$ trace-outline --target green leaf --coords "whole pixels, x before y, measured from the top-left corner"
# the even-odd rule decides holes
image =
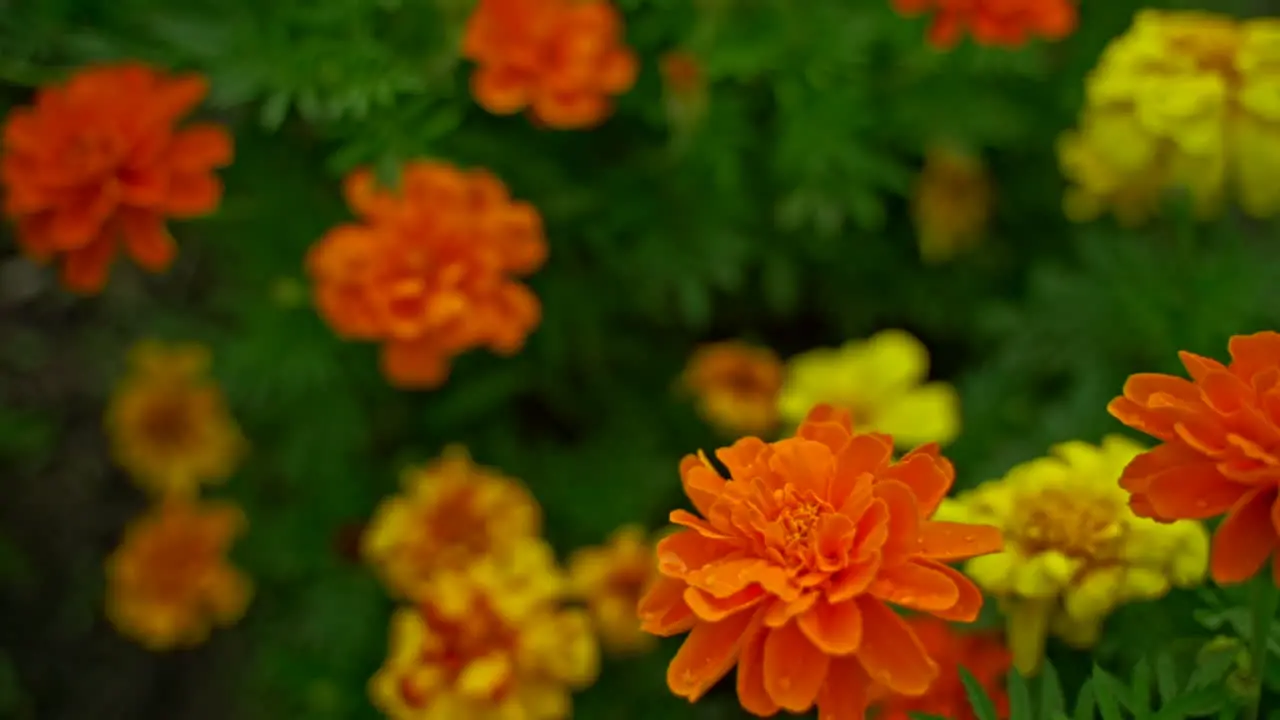
[[[1035,720],[1036,716],[1033,711],[1030,693],[1025,679],[1014,669],[1007,675],[1007,688],[1010,704],[1010,720]]]
[[[1066,702],[1059,675],[1055,667],[1046,660],[1043,666],[1039,682],[1040,692],[1040,705],[1039,718],[1050,718],[1060,715],[1065,715],[1067,708]]]
[[[1153,720],[1182,720],[1189,717],[1201,717],[1217,712],[1226,704],[1227,700],[1224,689],[1220,686],[1201,688],[1182,695],[1163,705]]]
[[[1138,662],[1133,671],[1132,680],[1132,688],[1130,694],[1130,709],[1138,720],[1144,720],[1150,716],[1151,712],[1150,704],[1152,692],[1152,670],[1150,662],[1144,657]]]
[[[1096,706],[1095,693],[1092,680],[1086,680],[1080,689],[1077,699],[1074,714],[1074,720],[1095,720],[1095,710]]]
[[[1117,680],[1099,666],[1095,664],[1093,668],[1092,679],[1092,684],[1098,709],[1104,720],[1122,720],[1120,709],[1120,699],[1117,695],[1122,692],[1122,688]]]
[[[1190,690],[1217,685],[1221,683],[1228,673],[1235,667],[1240,650],[1233,643],[1215,648],[1207,648],[1198,654],[1198,663],[1185,687]]]
[[[959,671],[969,701],[978,720],[998,720],[995,704],[980,684],[966,668],[960,666]]]
[[[1162,653],[1156,656],[1155,665],[1155,671],[1156,683],[1161,703],[1166,704],[1172,701],[1178,695],[1178,687],[1176,669],[1173,659],[1166,653]]]

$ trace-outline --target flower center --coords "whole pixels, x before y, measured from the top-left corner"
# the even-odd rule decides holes
[[[196,434],[192,408],[187,396],[180,393],[172,393],[155,398],[145,409],[140,420],[141,432],[155,446],[167,452],[178,452],[192,444]]]
[[[488,607],[483,605],[458,618],[449,618],[428,607],[423,610],[429,636],[419,656],[419,672],[407,674],[401,681],[401,691],[407,703],[416,707],[425,707],[434,695],[451,690],[475,699],[497,701],[513,688],[516,633],[496,616]]]
[[[423,561],[430,567],[439,566],[457,567],[468,563],[471,559],[483,556],[490,550],[491,542],[487,526],[482,517],[474,508],[470,490],[455,491],[443,498],[433,507],[423,523],[431,541],[422,544]]]
[[[1072,557],[1095,561],[1113,560],[1119,557],[1126,529],[1122,520],[1124,507],[1121,500],[1086,492],[1068,492],[1057,488],[1022,496],[1016,505],[1009,533],[1026,551],[1032,553],[1056,551]]]

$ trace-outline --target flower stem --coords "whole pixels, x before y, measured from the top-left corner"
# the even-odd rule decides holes
[[[1263,694],[1265,686],[1266,666],[1269,653],[1269,641],[1271,629],[1280,601],[1280,590],[1274,582],[1270,572],[1263,572],[1255,579],[1253,590],[1250,655],[1252,662],[1252,673],[1251,704],[1245,716],[1245,720],[1259,720]]]

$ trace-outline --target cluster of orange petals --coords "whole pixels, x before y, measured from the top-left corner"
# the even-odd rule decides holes
[[[222,186],[212,170],[230,164],[233,143],[224,128],[205,124],[176,129],[177,122],[196,107],[207,93],[207,83],[198,76],[168,77],[140,63],[95,66],[77,73],[65,83],[41,89],[33,106],[12,110],[5,125],[0,173],[5,189],[4,212],[17,222],[19,243],[27,255],[40,262],[62,259],[62,280],[69,289],[85,293],[98,292],[105,284],[119,245],[143,268],[158,273],[171,265],[177,251],[166,227],[166,219],[200,216],[215,210],[221,200]]]
[[[970,672],[994,702],[999,718],[1008,717],[1009,703],[1004,683],[1005,676],[1011,668],[1012,658],[999,632],[961,632],[946,622],[927,616],[915,616],[907,621],[940,669],[939,676],[924,695],[912,696],[886,693],[884,698],[876,702],[878,709],[877,720],[911,720],[912,712],[954,720],[977,720],[959,672],[962,667]]]
[[[465,171],[434,161],[409,162],[401,174],[398,193],[378,186],[370,170],[354,171],[345,182],[346,201],[362,221],[335,227],[312,248],[306,260],[319,312],[338,333],[348,339],[381,342],[383,374],[397,387],[434,388],[447,378],[452,357],[480,346],[502,355],[516,354],[541,318],[539,299],[516,279],[533,273],[545,262],[547,251],[540,215],[530,203],[512,200],[502,182],[485,170]]]
[[[1191,380],[1160,374],[1139,374],[1129,377],[1121,396],[1111,401],[1108,410],[1122,422],[1164,442],[1134,459],[1122,474],[1121,485],[1131,493],[1131,505],[1136,514],[1164,521],[1208,518],[1226,513],[1214,536],[1209,570],[1217,583],[1237,583],[1249,579],[1272,557],[1272,574],[1280,585],[1280,509],[1277,499],[1280,486],[1280,333],[1266,332],[1230,338],[1230,365],[1187,352],[1179,353]]]
[[[553,129],[587,128],[604,120],[612,111],[611,97],[627,91],[634,83],[639,69],[634,53],[624,45],[622,20],[617,10],[605,0],[480,0],[469,20],[464,34],[463,55],[477,64],[471,82],[473,96],[482,107],[495,114],[512,114],[528,108],[535,119]]]
[[[955,470],[933,445],[918,448],[895,463],[891,436],[853,433],[848,413],[818,405],[791,437],[770,444],[749,436],[715,453],[730,475],[726,481],[704,455],[686,456],[680,468],[684,490],[702,517],[680,509],[671,513],[671,521],[684,527],[658,543],[659,576],[638,606],[644,630],[662,637],[690,631],[668,670],[667,681],[674,694],[696,701],[737,664],[737,694],[744,709],[765,717],[782,710],[801,713],[817,705],[820,720],[861,720],[880,688],[895,694],[924,695],[941,671],[912,627],[890,605],[897,605],[948,620],[973,621],[982,606],[982,594],[967,578],[944,563],[996,551],[1003,543],[994,527],[937,522],[930,519],[952,484]]]
[[[929,32],[929,40],[936,47],[945,49],[954,46],[967,31],[979,45],[1019,48],[1034,36],[1055,41],[1071,34],[1077,26],[1077,10],[1073,0],[893,0],[894,7],[901,14],[911,16],[933,13],[932,23]]]

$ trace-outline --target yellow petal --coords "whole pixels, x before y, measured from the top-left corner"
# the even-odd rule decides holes
[[[1031,677],[1038,673],[1043,656],[1050,616],[1053,611],[1054,600],[1017,600],[1007,603],[1006,615],[1008,640],[1014,666],[1024,677]]]
[[[893,435],[896,443],[906,446],[935,442],[942,444],[950,443],[959,433],[961,421],[959,397],[954,388],[946,383],[931,383],[902,394],[877,407],[871,420],[875,430]]]

